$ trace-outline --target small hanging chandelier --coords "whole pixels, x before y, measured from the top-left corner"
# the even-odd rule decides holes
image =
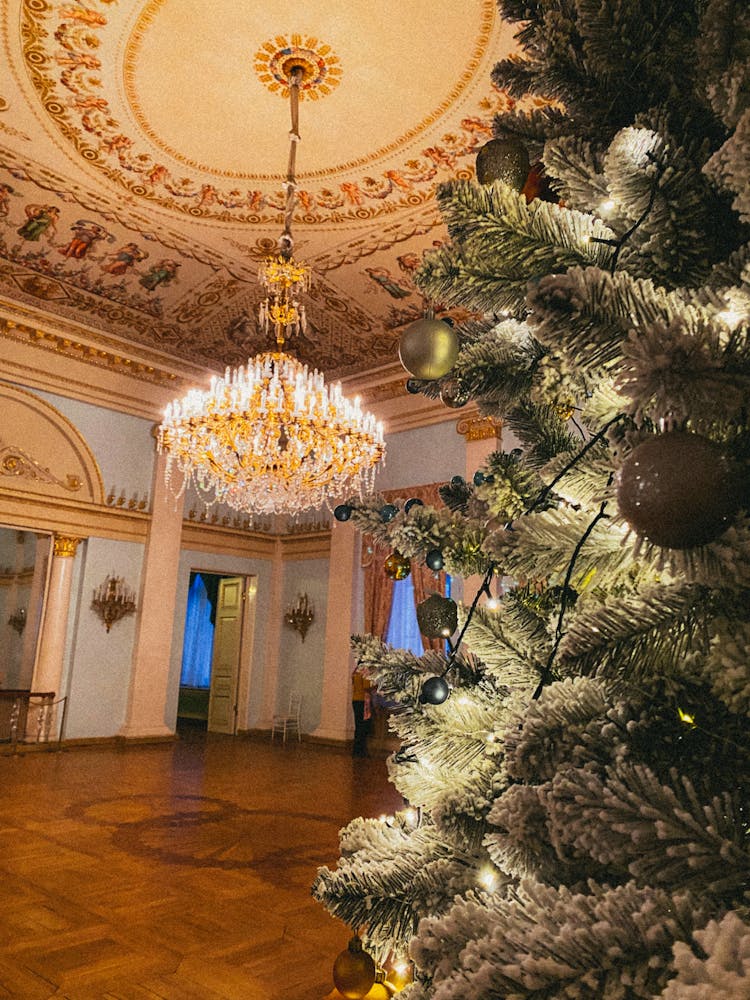
[[[259,309],[259,324],[264,333],[275,337],[276,350],[259,354],[234,371],[227,368],[223,378],[212,378],[209,390],[192,390],[167,406],[158,434],[158,450],[167,454],[167,480],[175,464],[183,476],[182,490],[191,482],[212,502],[223,502],[239,510],[256,513],[288,514],[328,504],[347,495],[372,491],[375,469],[385,454],[382,425],[362,409],[359,399],[347,400],[338,382],[327,386],[321,373],[302,364],[282,349],[287,339],[306,329],[306,316],[299,296],[309,287],[310,267],[294,259],[291,227],[296,188],[295,170],[298,133],[299,88],[306,68],[291,66],[289,74],[291,113],[290,149],[285,187],[284,229],[278,243],[278,253],[265,261],[258,275],[267,295]]]

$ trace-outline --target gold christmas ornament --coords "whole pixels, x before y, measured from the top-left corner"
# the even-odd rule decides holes
[[[479,149],[476,160],[476,176],[480,184],[488,185],[496,181],[502,181],[519,192],[523,189],[530,170],[530,163],[528,151],[518,139],[511,137],[492,139]]]
[[[386,559],[384,563],[384,570],[387,577],[392,580],[399,581],[404,579],[409,576],[411,568],[411,560],[397,551],[393,551]]]
[[[376,980],[376,968],[373,958],[363,950],[362,942],[356,934],[349,942],[348,947],[337,956],[333,968],[333,977],[334,983],[339,992],[348,1000],[362,1000],[369,992]]]
[[[441,377],[449,372],[455,363],[459,352],[459,343],[456,333],[448,324],[436,319],[426,317],[409,325],[402,333],[399,348],[399,356],[404,369],[419,380],[433,380]]]
[[[387,981],[385,971],[379,968],[376,972],[375,982],[363,999],[364,1000],[389,1000],[398,993],[397,988]]]

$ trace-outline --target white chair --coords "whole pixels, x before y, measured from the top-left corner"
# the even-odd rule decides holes
[[[272,742],[277,731],[282,734],[282,739],[285,744],[288,734],[292,735],[296,733],[298,739],[301,743],[301,726],[300,719],[301,713],[302,697],[299,693],[292,691],[289,697],[288,709],[286,714],[282,714],[274,715],[272,722],[271,737]]]

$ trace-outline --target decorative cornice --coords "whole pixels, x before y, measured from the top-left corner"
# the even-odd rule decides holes
[[[4,488],[0,493],[0,520],[5,525],[61,537],[87,538],[91,536],[143,543],[147,540],[150,515],[144,512],[107,507],[74,499],[33,494]]]
[[[55,333],[5,317],[0,317],[0,336],[30,344],[100,368],[107,368],[118,373],[140,380],[162,385],[180,385],[181,381],[175,373],[160,369],[153,365],[130,358],[125,353],[106,350],[93,344],[88,344],[62,333]]]

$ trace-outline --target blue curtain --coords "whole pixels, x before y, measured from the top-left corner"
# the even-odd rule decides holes
[[[192,581],[189,589],[180,684],[186,686],[202,688],[210,688],[211,667],[214,633],[214,625],[212,621],[212,604],[204,581],[200,574],[191,574]]]
[[[417,622],[412,580],[410,574],[405,579],[394,581],[393,585],[391,609],[385,641],[396,648],[401,649],[407,649],[420,656],[424,653],[424,647]]]

